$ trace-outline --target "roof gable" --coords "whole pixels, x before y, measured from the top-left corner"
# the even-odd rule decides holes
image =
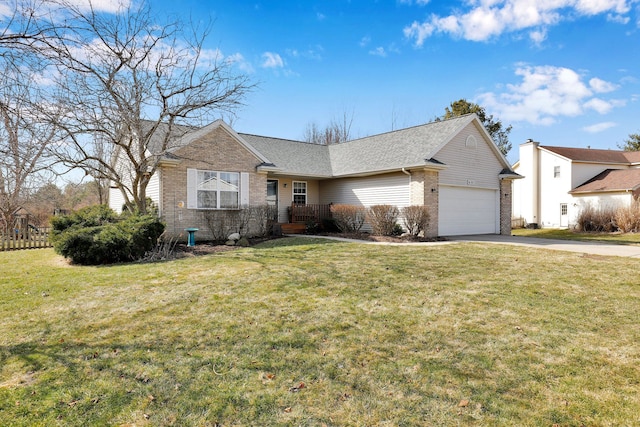
[[[406,168],[431,166],[441,168],[446,165],[436,162],[434,156],[468,125],[475,122],[482,130],[484,138],[488,140],[498,159],[505,168],[509,168],[509,164],[500,153],[486,133],[475,114],[458,117],[354,140],[344,143],[329,146],[330,155],[334,176],[343,176],[372,173],[384,171],[399,170]]]
[[[168,153],[174,156],[177,155],[180,149],[200,139],[206,135],[218,129],[225,131],[227,133],[244,148],[253,154],[256,158],[264,163],[269,163],[268,159],[254,147],[246,141],[228,125],[223,120],[217,120],[202,128],[194,130],[185,134],[174,142],[174,143]]]

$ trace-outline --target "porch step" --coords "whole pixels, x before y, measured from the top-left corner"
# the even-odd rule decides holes
[[[280,223],[281,229],[283,234],[304,234],[306,230],[306,224],[302,223],[282,223],[281,225]]]

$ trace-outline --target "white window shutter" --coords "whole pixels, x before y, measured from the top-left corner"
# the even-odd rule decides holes
[[[240,175],[240,207],[249,206],[250,201],[249,198],[249,173],[243,172]]]
[[[187,209],[197,209],[197,169],[187,169]]]

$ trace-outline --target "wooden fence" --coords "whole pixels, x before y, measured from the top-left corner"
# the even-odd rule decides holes
[[[31,249],[52,247],[52,246],[49,236],[49,228],[38,228],[38,229],[30,227],[26,229],[12,230],[0,230],[0,251]]]

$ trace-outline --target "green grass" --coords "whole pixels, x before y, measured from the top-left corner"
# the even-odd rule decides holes
[[[639,426],[640,370],[640,290],[637,259],[599,257],[510,246],[471,244],[380,246],[297,238],[276,240],[257,247],[162,263],[88,267],[69,266],[49,249],[0,253],[0,426],[148,425],[153,426],[416,426]]]
[[[591,233],[579,232],[566,229],[513,229],[511,234],[519,236],[566,240],[587,241],[602,242],[618,244],[629,244],[636,245],[640,244],[640,233]]]

